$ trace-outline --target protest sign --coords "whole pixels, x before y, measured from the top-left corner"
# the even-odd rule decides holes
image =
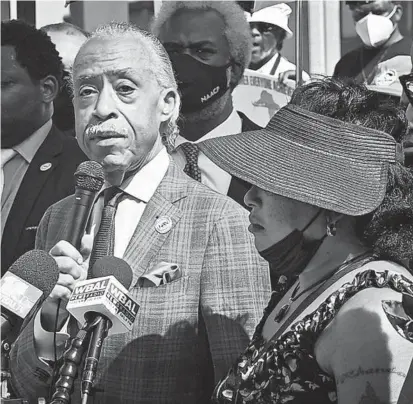
[[[245,114],[250,119],[260,126],[265,126],[274,114],[283,106],[287,104],[290,99],[293,89],[285,85],[280,83],[277,77],[256,72],[247,68],[240,82],[233,92],[233,100],[235,109]]]

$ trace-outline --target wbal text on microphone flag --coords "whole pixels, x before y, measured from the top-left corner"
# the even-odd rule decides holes
[[[135,320],[139,309],[139,304],[128,295],[128,291],[113,276],[104,277],[86,280],[78,283],[73,292],[67,305],[67,309],[78,321],[83,322],[85,313],[93,311],[101,314],[109,318],[113,324],[109,331],[109,335],[130,331]]]

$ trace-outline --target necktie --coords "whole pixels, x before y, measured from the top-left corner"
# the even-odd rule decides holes
[[[179,146],[183,150],[186,160],[186,164],[184,168],[184,172],[192,178],[197,181],[201,182],[201,172],[198,163],[199,148],[196,144],[188,142],[183,143]]]
[[[2,194],[4,186],[4,171],[3,169],[6,163],[12,159],[17,153],[14,149],[1,149],[1,163],[0,161],[1,169],[0,190],[1,194]]]
[[[89,268],[92,268],[97,259],[107,256],[113,255],[114,249],[115,223],[115,215],[118,203],[119,203],[119,197],[124,193],[119,187],[110,187],[104,191],[104,209],[103,207],[100,226],[95,238],[89,265]]]

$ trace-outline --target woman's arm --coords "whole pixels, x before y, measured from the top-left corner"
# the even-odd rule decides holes
[[[396,404],[413,357],[413,344],[397,332],[384,308],[390,305],[395,305],[402,300],[401,294],[389,289],[370,288],[360,292],[346,303],[341,309],[333,321],[322,334],[317,342],[315,351],[317,360],[321,367],[335,378],[337,386],[338,404]]]

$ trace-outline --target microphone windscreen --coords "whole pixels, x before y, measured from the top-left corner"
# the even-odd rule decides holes
[[[97,278],[109,276],[113,276],[128,290],[132,282],[133,275],[131,267],[123,260],[119,258],[112,256],[107,256],[101,258],[96,261],[91,270],[91,278]]]
[[[59,274],[59,270],[56,262],[48,253],[42,250],[32,250],[27,252],[12,264],[8,271],[12,273],[43,292],[45,297],[49,296],[58,280]]]
[[[98,163],[94,161],[85,161],[80,164],[77,169],[74,175],[76,180],[76,187],[89,191],[94,192],[98,192],[102,187],[104,183],[104,172],[102,166]]]

